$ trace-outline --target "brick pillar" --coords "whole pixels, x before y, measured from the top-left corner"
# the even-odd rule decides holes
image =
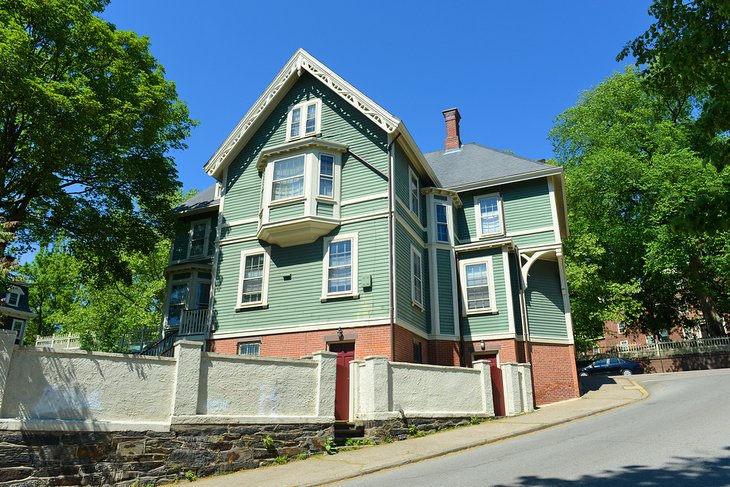
[[[12,330],[0,330],[0,409],[1,411],[3,401],[6,383],[10,368],[11,360],[17,336],[16,332]]]
[[[448,151],[458,149],[461,147],[460,131],[460,121],[461,117],[457,108],[452,108],[442,111],[446,124],[446,136],[444,148]]]

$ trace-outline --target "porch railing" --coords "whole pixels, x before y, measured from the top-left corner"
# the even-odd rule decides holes
[[[36,347],[60,349],[61,350],[77,350],[81,348],[81,343],[80,336],[77,334],[55,335],[49,336],[37,336],[35,345]]]
[[[210,309],[196,309],[194,310],[183,310],[181,313],[180,325],[178,331],[178,336],[199,335],[207,335],[209,331],[209,326]]]

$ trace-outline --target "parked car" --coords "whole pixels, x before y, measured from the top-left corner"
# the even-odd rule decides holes
[[[645,364],[642,362],[629,360],[622,358],[608,358],[595,361],[589,365],[578,370],[580,376],[584,376],[602,374],[617,374],[628,375],[644,373],[645,369]]]

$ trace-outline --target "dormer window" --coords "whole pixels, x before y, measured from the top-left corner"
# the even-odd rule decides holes
[[[6,299],[6,304],[9,306],[17,307],[19,303],[20,297],[20,293],[19,293],[15,291],[11,291],[7,294]]]
[[[475,198],[475,212],[477,228],[479,237],[484,237],[503,234],[504,232],[502,213],[502,201],[499,193],[480,196]]]
[[[300,103],[292,107],[288,114],[287,125],[287,140],[297,139],[296,138],[314,135],[319,132],[321,107],[321,101],[317,99]]]

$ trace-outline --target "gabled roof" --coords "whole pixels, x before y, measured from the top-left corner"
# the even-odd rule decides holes
[[[210,175],[220,180],[225,168],[230,163],[288,91],[305,71],[309,73],[342,98],[390,135],[401,134],[405,144],[416,157],[426,173],[437,183],[437,178],[426,162],[417,146],[401,121],[362,93],[306,51],[299,48],[259,98],[239,122],[215,153],[204,166],[204,170]]]
[[[187,213],[218,206],[219,200],[216,196],[216,184],[214,184],[193,196],[174,209],[175,213]]]
[[[463,144],[460,149],[448,151],[440,150],[423,154],[445,188],[462,191],[490,185],[517,181],[562,173],[562,168],[535,161],[473,143]]]

